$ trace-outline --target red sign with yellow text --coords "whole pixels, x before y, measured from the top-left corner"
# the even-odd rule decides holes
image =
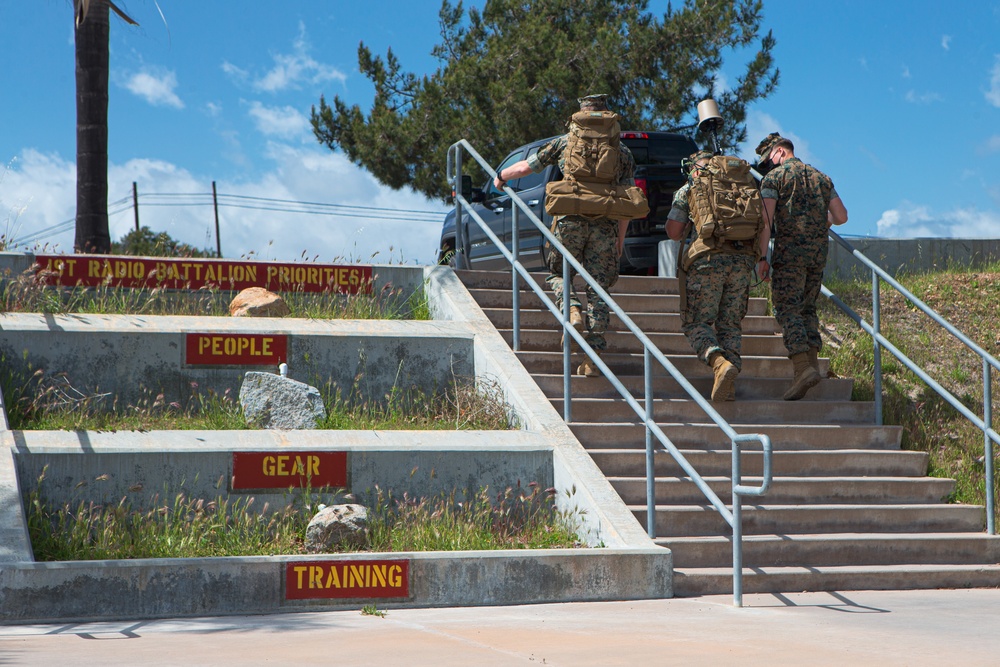
[[[327,487],[346,488],[348,484],[347,453],[342,451],[262,451],[258,452],[233,452],[233,463],[232,489],[286,489],[290,487],[303,488],[307,486],[312,488]]]
[[[191,365],[256,365],[275,366],[288,360],[288,335],[209,333],[187,333],[186,338],[186,364]]]
[[[35,256],[42,281],[49,285],[94,287],[104,285],[120,288],[198,289],[208,287],[237,291],[252,287],[261,287],[276,292],[335,292],[355,294],[372,292],[373,270],[372,266],[240,261],[216,259],[134,257],[94,255],[43,255]]]
[[[357,560],[302,562],[290,562],[286,564],[286,600],[338,598],[400,598],[409,596],[409,560],[398,559],[394,560]]]

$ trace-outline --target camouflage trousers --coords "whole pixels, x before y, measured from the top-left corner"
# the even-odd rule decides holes
[[[773,256],[772,275],[772,300],[776,318],[783,331],[783,342],[789,357],[802,352],[808,352],[810,348],[822,349],[816,305],[822,282],[822,278],[827,256],[827,243],[800,245],[786,244],[776,245]]]
[[[564,216],[553,225],[553,234],[604,290],[608,289],[618,280],[619,262],[616,251],[618,222],[604,218],[595,220],[579,216]],[[606,302],[598,296],[592,287],[587,286],[586,329],[585,340],[597,351],[605,350],[608,346],[604,335],[609,323],[609,308]],[[548,252],[547,261],[550,273],[546,281],[555,294],[557,306],[562,310],[564,291],[562,254],[553,249]],[[569,304],[582,308],[581,303],[572,286],[572,279],[576,272],[570,266]]]
[[[685,284],[687,305],[682,314],[682,330],[703,363],[709,364],[709,356],[718,351],[739,370],[741,367],[742,320],[747,313],[749,293],[753,272],[754,257],[750,255],[726,253],[708,254],[695,260],[686,272]]]

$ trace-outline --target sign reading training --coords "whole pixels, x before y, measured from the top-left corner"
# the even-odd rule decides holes
[[[339,451],[262,451],[258,452],[233,452],[233,465],[232,489],[287,489],[291,487],[304,488],[308,486],[314,489],[322,487],[346,488],[348,484],[347,452]]]
[[[286,564],[286,599],[365,598],[400,598],[409,596],[409,560],[357,560],[302,562],[291,562]]]
[[[43,282],[50,285],[94,287],[104,285],[119,288],[199,289],[209,287],[237,291],[252,287],[260,287],[277,292],[301,291],[306,292],[320,292],[329,291],[353,294],[372,292],[373,272],[372,266],[240,261],[186,258],[182,259],[91,255],[42,255],[35,256]]]

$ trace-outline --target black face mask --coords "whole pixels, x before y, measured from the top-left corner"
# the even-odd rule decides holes
[[[770,171],[776,166],[770,159],[770,156],[759,160],[754,166],[754,169],[762,176],[766,175]]]

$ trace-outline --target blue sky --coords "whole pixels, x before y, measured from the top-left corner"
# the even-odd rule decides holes
[[[220,207],[221,246],[227,258],[250,254],[269,259],[357,260],[422,262],[433,261],[444,206],[411,192],[394,192],[314,140],[308,121],[310,107],[324,94],[367,106],[373,91],[357,68],[357,47],[360,40],[382,55],[390,45],[406,70],[425,75],[436,67],[429,53],[438,40],[437,1],[252,3],[217,0],[206,3],[159,3],[165,22],[152,0],[119,3],[142,25],[137,29],[112,18],[109,163],[109,200],[122,203],[112,207],[111,232],[118,239],[135,225],[130,200],[134,180],[140,194],[140,223],[199,247],[215,247],[214,218],[208,195],[215,180],[220,194],[398,210],[394,213],[368,211],[369,217],[313,215],[226,206]],[[982,0],[887,2],[852,0],[830,3],[765,0],[765,25],[776,37],[775,57],[782,74],[776,94],[750,107],[748,144],[739,151],[748,158],[760,137],[776,129],[794,140],[798,155],[829,174],[848,208],[851,220],[839,230],[848,235],[896,237],[1000,237],[1000,2]],[[75,107],[71,1],[0,2],[0,228],[6,238],[72,249],[71,221],[75,206]],[[737,77],[745,54],[733,54],[720,74],[722,84]],[[649,10],[661,15],[668,3],[655,1]]]

